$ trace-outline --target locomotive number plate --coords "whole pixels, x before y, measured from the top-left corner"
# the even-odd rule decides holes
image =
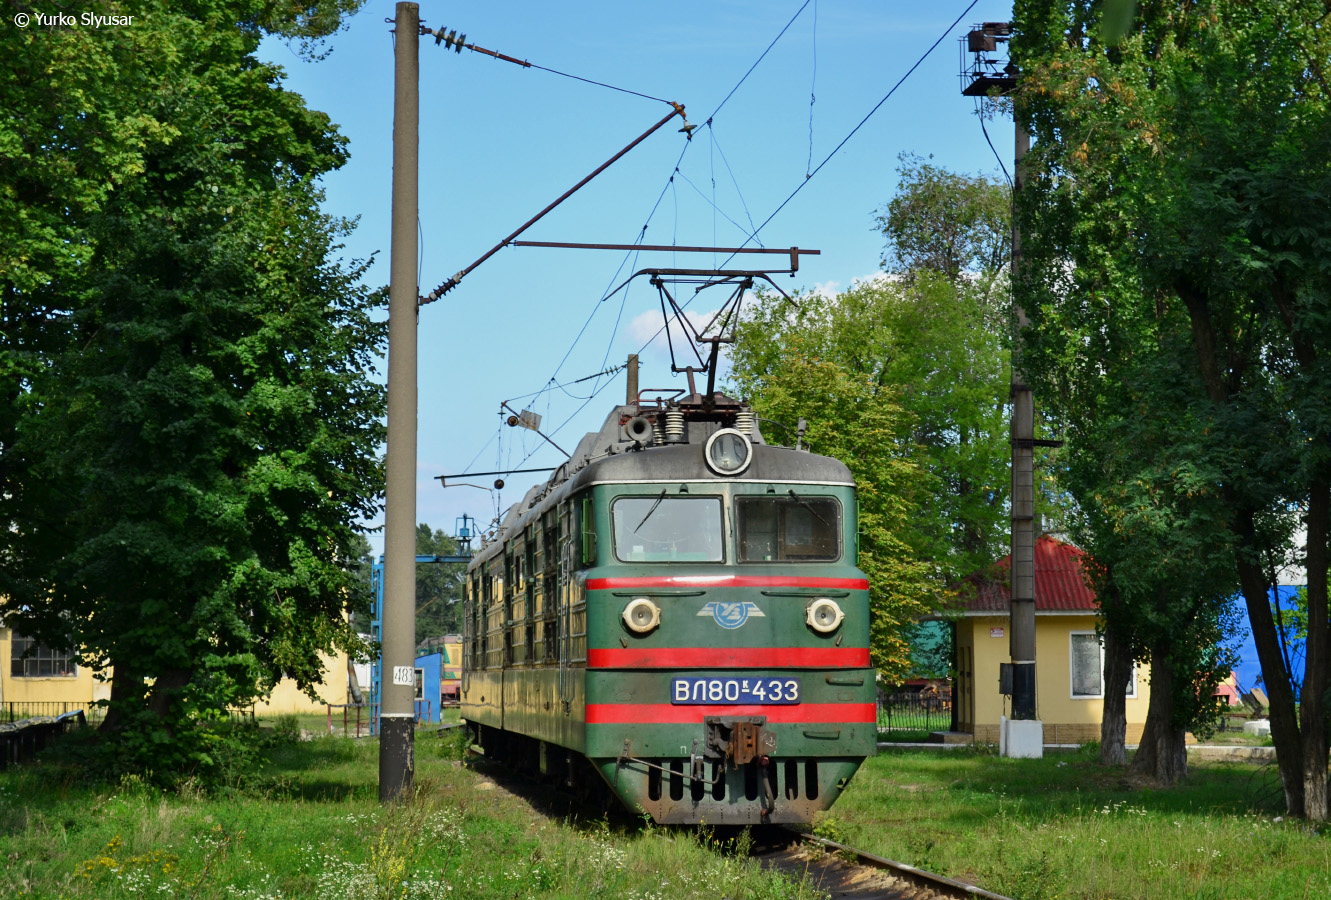
[[[671,696],[673,705],[795,705],[800,703],[801,685],[799,678],[733,678],[677,677],[671,681]]]

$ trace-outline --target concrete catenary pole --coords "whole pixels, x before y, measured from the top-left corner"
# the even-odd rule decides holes
[[[1020,238],[1015,207],[1024,177],[1024,158],[1030,147],[1029,134],[1018,119],[1015,127],[1014,170],[1014,209],[1012,235],[1013,312],[1015,331],[1012,368],[1011,399],[1013,405],[1011,428],[1012,450],[1011,520],[1011,593],[1010,650],[1012,665],[1012,717],[1017,720],[1036,720],[1034,561],[1035,524],[1034,507],[1034,421],[1032,393],[1021,370],[1021,331],[1030,323],[1017,298],[1017,285],[1020,269]]]
[[[1021,242],[1016,210],[1025,175],[1024,159],[1030,147],[1030,135],[1023,126],[1016,105],[1020,99],[1016,91],[1019,72],[1010,59],[1006,65],[994,56],[1000,43],[1008,43],[1014,36],[1011,22],[987,22],[975,27],[963,39],[963,95],[972,97],[1007,96],[1013,100],[1015,129],[1011,268],[1013,332],[1010,396],[1012,407],[1010,429],[1011,450],[1010,639],[1012,715],[1000,731],[1000,747],[1006,756],[1041,756],[1043,751],[1042,723],[1037,720],[1035,650],[1034,553],[1035,536],[1034,435],[1033,396],[1023,373],[1021,333],[1030,323],[1018,299],[1021,268]],[[970,65],[965,62],[967,53],[971,55]]]
[[[417,281],[419,10],[418,3],[400,2],[396,4],[392,195],[387,410],[384,600],[382,618],[382,676],[379,775],[379,800],[389,801],[412,791],[414,775],[415,544],[416,520],[415,476],[417,451],[417,328],[419,287]]]

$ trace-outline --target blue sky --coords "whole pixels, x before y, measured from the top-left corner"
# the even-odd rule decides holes
[[[873,215],[895,192],[898,154],[913,152],[949,168],[972,173],[998,170],[970,101],[960,95],[958,39],[972,23],[1010,19],[1011,2],[981,0],[949,31],[970,0],[931,3],[855,0],[719,0],[670,3],[420,3],[425,25],[459,30],[471,42],[539,65],[682,103],[697,128],[690,143],[672,122],[525,234],[523,239],[631,244],[648,224],[645,243],[737,246],[783,202],[943,33],[948,37],[757,236],[764,246],[820,249],[784,288],[842,287],[877,270],[883,243]],[[530,432],[500,426],[501,400],[542,414],[543,429],[569,450],[624,397],[624,375],[553,388],[621,363],[662,325],[656,293],[644,282],[601,302],[634,266],[712,266],[711,256],[506,248],[420,314],[418,520],[450,532],[464,511],[485,523],[542,476],[513,475],[501,495],[464,487],[441,489],[436,475],[556,464],[564,457]],[[485,251],[670,111],[664,104],[464,51],[458,54],[421,38],[420,286],[426,293]],[[345,249],[349,258],[379,254],[366,279],[375,286],[388,283],[393,55],[391,24],[395,3],[371,0],[327,46],[332,51],[323,61],[305,62],[283,43],[268,41],[262,55],[286,69],[286,86],[329,115],[350,142],[351,162],[325,179],[327,212],[360,220]],[[642,351],[642,385],[680,387],[662,346]],[[1012,151],[1011,122],[989,122],[989,135],[1006,160]],[[803,4],[805,8],[733,95],[729,93]]]

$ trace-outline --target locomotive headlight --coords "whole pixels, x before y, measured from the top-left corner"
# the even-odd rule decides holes
[[[745,471],[752,459],[752,447],[748,436],[737,430],[728,428],[719,430],[708,439],[705,446],[705,457],[707,464],[712,470],[721,475],[735,475]]]
[[[827,598],[815,598],[808,606],[806,610],[806,623],[814,630],[820,633],[830,633],[836,630],[844,619],[844,613],[836,602]]]
[[[623,613],[623,619],[627,627],[636,634],[647,634],[660,625],[660,607],[648,598],[635,598],[626,607]]]

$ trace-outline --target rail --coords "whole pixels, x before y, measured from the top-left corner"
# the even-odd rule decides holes
[[[801,841],[838,853],[860,865],[881,870],[914,889],[910,894],[903,892],[903,896],[918,896],[922,891],[929,895],[968,900],[975,898],[982,900],[1011,900],[1006,897],[975,885],[930,872],[908,864],[891,860],[820,837],[790,829],[800,836]],[[883,895],[875,892],[874,897]]]

